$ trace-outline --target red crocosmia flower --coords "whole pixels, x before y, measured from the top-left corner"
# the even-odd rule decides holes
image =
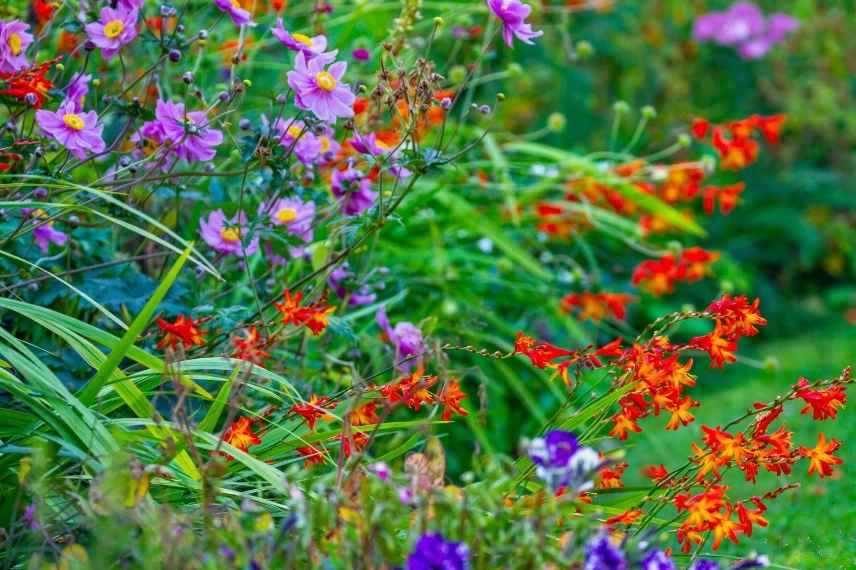
[[[377,412],[377,402],[369,402],[356,408],[350,415],[351,424],[355,426],[368,425],[373,425],[380,422]]]
[[[438,396],[438,402],[444,406],[444,410],[442,416],[442,420],[449,421],[452,417],[453,412],[462,416],[467,416],[469,412],[461,406],[462,401],[467,397],[466,393],[461,390],[459,381],[454,380],[450,380],[444,387]]]
[[[715,330],[709,334],[692,338],[688,344],[689,347],[707,352],[710,357],[710,368],[721,368],[726,363],[732,363],[736,361],[736,356],[734,353],[737,348],[736,342],[726,334],[721,325],[717,323]]]
[[[609,518],[605,522],[606,525],[610,526],[618,524],[630,525],[637,521],[642,515],[644,511],[636,509],[638,510],[629,510]]]
[[[599,474],[600,478],[598,484],[598,488],[604,489],[615,488],[620,488],[624,487],[621,477],[629,465],[628,463],[622,462],[600,469]]]
[[[637,424],[636,419],[638,419],[632,415],[625,412],[614,415],[612,419],[614,426],[608,434],[623,441],[627,439],[629,432],[634,432],[638,433],[642,431],[640,426]]]
[[[758,416],[756,420],[754,431],[754,437],[758,437],[766,433],[769,428],[770,424],[780,416],[784,409],[782,405],[774,407],[765,413]],[[767,407],[765,403],[756,403],[752,406],[758,411]]]
[[[557,347],[548,343],[538,343],[533,339],[518,331],[515,343],[515,353],[523,354],[528,357],[533,364],[539,368],[544,368],[558,358],[566,357],[575,355],[575,352]]]
[[[251,445],[257,445],[261,443],[261,439],[256,434],[253,429],[253,422],[247,417],[240,417],[226,428],[221,437],[222,441],[246,453]],[[228,453],[224,453],[227,459],[231,461],[235,458]]]
[[[808,380],[802,377],[794,387],[799,389],[796,391],[794,396],[803,400],[807,405],[800,410],[802,414],[812,413],[813,419],[818,420],[835,419],[839,410],[846,404],[846,394],[844,386],[835,386],[820,390],[810,389]]]
[[[325,455],[323,448],[310,445],[297,448],[298,453],[305,458],[304,467],[308,469],[315,465],[323,463],[325,459]]]
[[[699,140],[703,140],[707,135],[709,131],[711,126],[709,120],[702,118],[696,118],[692,121],[691,128],[691,132],[694,138]]]
[[[667,167],[666,181],[656,190],[660,197],[665,201],[672,204],[682,201],[689,201],[696,197],[700,191],[700,185],[705,175],[704,169],[694,167],[688,167],[684,165],[676,165]]]
[[[726,294],[721,298],[707,306],[706,312],[713,313],[720,324],[724,334],[732,337],[753,336],[759,333],[757,327],[766,325],[767,321],[759,312],[760,299],[756,299],[750,304],[747,297],[743,296],[732,297]]]
[[[599,322],[608,315],[622,321],[626,315],[626,305],[635,300],[632,295],[621,293],[594,293],[584,292],[565,295],[560,302],[562,310],[569,313],[574,309],[580,309],[576,316],[580,320],[590,319],[595,322]]]
[[[37,25],[36,29],[39,31],[49,22],[59,4],[55,2],[49,2],[45,0],[32,0],[31,6],[33,15],[34,15]]]
[[[679,270],[679,275],[687,281],[692,282],[700,280],[708,274],[710,264],[718,260],[720,256],[719,252],[708,251],[698,247],[691,247],[682,251],[680,259]]]
[[[156,322],[161,331],[165,333],[164,337],[156,344],[157,348],[162,350],[167,347],[176,350],[178,343],[182,344],[184,348],[189,348],[193,346],[200,346],[205,345],[204,336],[208,331],[200,330],[199,326],[207,319],[203,319],[195,320],[180,314],[172,324],[162,318],[158,317]]]
[[[740,137],[726,138],[721,127],[717,127],[713,129],[712,144],[721,157],[721,167],[726,170],[738,170],[746,167],[753,163],[757,160],[759,145],[754,139],[747,137]]]
[[[833,475],[833,465],[838,465],[843,463],[842,459],[832,454],[840,447],[840,441],[833,439],[827,442],[824,434],[820,432],[817,444],[814,448],[799,447],[799,454],[804,457],[808,458],[810,462],[808,472],[809,476],[816,472],[822,478]]]
[[[282,323],[286,325],[305,326],[316,336],[320,335],[328,326],[330,314],[336,309],[326,303],[326,294],[318,301],[308,306],[301,306],[302,292],[297,292],[293,297],[287,288],[284,292],[284,303],[273,303],[282,316]]]
[[[305,404],[296,404],[292,406],[291,412],[301,416],[306,422],[310,430],[314,430],[316,422],[319,418],[328,419],[332,417],[327,410],[336,408],[337,403],[327,396],[319,397],[313,394]]]
[[[650,479],[655,483],[659,483],[667,478],[669,474],[667,470],[663,464],[658,465],[650,465],[646,467],[643,471],[644,476]]]
[[[693,400],[688,396],[677,403],[670,403],[665,406],[667,410],[671,412],[672,416],[666,426],[666,430],[677,430],[681,425],[685,426],[694,421],[695,417],[689,410],[694,407],[699,407],[699,402]]]
[[[674,292],[675,285],[679,278],[679,269],[675,257],[671,254],[666,254],[660,258],[655,260],[646,260],[642,262],[635,268],[631,278],[632,285],[641,287],[653,295],[658,296]]]
[[[786,119],[785,115],[780,114],[766,117],[758,117],[758,128],[767,142],[771,144],[777,144],[779,140],[780,130]]]
[[[708,186],[703,189],[703,206],[705,211],[708,215],[712,215],[715,210],[718,201],[720,213],[727,216],[736,206],[740,195],[745,190],[745,183],[740,182],[726,186]]]
[[[353,106],[353,110],[355,115],[359,115],[363,113],[368,109],[369,105],[369,99],[359,97],[355,99]]]
[[[55,86],[46,76],[47,72],[63,58],[59,57],[33,66],[28,69],[15,73],[0,73],[0,95],[7,95],[27,104],[36,109],[41,108],[50,90]]]
[[[622,342],[622,338],[617,338],[597,349],[594,354],[597,356],[601,356],[607,358],[616,358],[622,355],[623,351],[621,346]]]
[[[759,497],[754,497],[750,500],[757,508],[753,510],[748,509],[743,503],[739,503],[736,507],[738,517],[743,528],[743,533],[747,536],[751,537],[754,524],[763,527],[768,526],[768,521],[762,514],[768,509]]]
[[[343,453],[345,457],[350,457],[352,452],[351,445],[351,441],[353,441],[354,449],[358,452],[364,449],[368,443],[369,439],[365,433],[359,432],[353,432],[350,439],[344,436],[344,433],[338,437],[341,443],[342,454]]]
[[[235,350],[232,355],[234,358],[247,361],[257,365],[262,366],[265,360],[269,358],[270,354],[264,350],[265,344],[262,340],[256,326],[250,326],[244,330],[243,336],[233,338],[232,343]]]

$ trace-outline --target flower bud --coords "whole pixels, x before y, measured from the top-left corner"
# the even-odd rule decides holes
[[[630,111],[630,107],[628,103],[624,101],[618,101],[613,104],[613,111],[618,114],[625,114]]]
[[[175,49],[171,49],[168,53],[168,57],[170,61],[175,62],[173,63],[180,61],[181,57],[181,53],[179,50]]]
[[[450,69],[449,73],[449,77],[451,82],[457,84],[462,82],[466,79],[467,71],[465,67],[461,65],[455,65]]]
[[[576,55],[582,59],[590,57],[594,52],[594,48],[589,42],[585,41],[581,41],[576,44],[575,49]]]
[[[657,113],[656,109],[653,106],[647,105],[642,108],[641,112],[643,117],[647,119],[652,119],[656,117]]]
[[[192,72],[188,71],[189,72],[185,72],[182,76],[182,81],[186,84],[190,84],[194,81],[194,76]]]
[[[691,138],[688,134],[684,133],[683,133],[678,136],[677,141],[679,145],[683,147],[687,147],[690,146],[691,142]]]
[[[564,114],[557,112],[555,112],[550,114],[547,121],[547,125],[548,129],[552,132],[558,133],[564,131],[566,124],[566,118]]]

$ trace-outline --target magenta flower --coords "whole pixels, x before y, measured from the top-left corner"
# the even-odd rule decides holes
[[[207,222],[204,218],[200,218],[200,233],[204,241],[218,253],[234,255],[241,257],[252,255],[258,248],[258,236],[254,236],[246,246],[242,241],[246,223],[245,217],[242,213],[227,221],[224,213],[221,209],[210,212]]]
[[[395,347],[395,361],[397,362],[413,357],[421,356],[426,350],[422,333],[414,324],[404,321],[397,323],[395,327],[391,326],[384,307],[377,310],[376,319],[379,325]],[[411,359],[400,364],[398,368],[405,372],[409,371],[419,359]]]
[[[217,8],[229,15],[235,25],[239,26],[246,25],[254,26],[255,24],[252,20],[250,12],[244,9],[238,0],[214,0],[214,3]]]
[[[331,178],[333,195],[339,200],[342,213],[346,215],[357,215],[372,207],[377,197],[377,193],[371,190],[371,181],[358,170],[348,165],[347,170],[334,170]]]
[[[693,25],[693,39],[702,42],[709,41],[720,45],[736,48],[743,59],[759,59],[768,53],[775,45],[785,40],[786,36],[799,28],[799,21],[787,14],[775,13],[766,18],[759,7],[749,2],[737,2],[725,11],[708,13],[698,17]]]
[[[328,160],[335,156],[341,148],[339,142],[335,140],[335,131],[328,125],[323,125],[321,132],[315,135],[321,145],[321,160]]]
[[[374,132],[362,135],[355,130],[355,136],[348,141],[357,152],[373,156],[380,156],[389,152],[390,147],[378,139]]]
[[[103,127],[97,124],[98,117],[94,110],[83,114],[79,111],[73,101],[65,100],[57,111],[40,110],[36,112],[36,120],[42,130],[57,141],[78,158],[82,160],[86,157],[87,152],[100,153],[105,149],[105,144],[102,138]]]
[[[76,113],[82,111],[84,100],[89,91],[88,85],[92,78],[92,76],[88,74],[84,75],[77,72],[71,79],[66,89],[66,100],[70,101],[74,104]]]
[[[89,38],[97,47],[101,48],[102,55],[105,60],[111,59],[120,51],[122,47],[130,43],[137,35],[137,26],[138,12],[134,10],[113,9],[105,6],[100,13],[100,20],[86,25],[85,29]]]
[[[331,64],[328,71],[324,68],[332,61],[331,54],[325,54],[313,58],[307,63],[304,52],[299,52],[296,57],[294,69],[288,72],[288,84],[296,92],[296,104],[300,109],[311,110],[319,119],[333,123],[340,117],[352,117],[354,114],[352,106],[356,98],[347,84],[339,83],[347,68],[347,62],[338,62]]]
[[[359,61],[367,61],[371,58],[371,54],[368,49],[362,48],[358,48],[351,51],[351,56],[355,59]]]
[[[284,27],[283,20],[279,18],[276,26],[271,30],[274,36],[286,47],[290,50],[303,53],[310,59],[318,55],[322,54],[327,47],[327,38],[323,35],[317,35],[312,37],[299,33],[290,33]]]
[[[523,3],[519,0],[486,0],[487,4],[492,12],[502,21],[502,35],[505,42],[509,47],[513,47],[513,41],[514,37],[527,44],[533,44],[533,39],[542,36],[544,31],[534,31],[529,23],[525,22],[532,10],[531,6]]]
[[[174,103],[170,101],[158,100],[155,113],[156,120],[143,125],[140,131],[144,131],[145,138],[167,140],[172,142],[170,150],[178,156],[188,162],[201,161],[210,161],[216,154],[216,147],[223,142],[223,135],[221,131],[210,128],[207,115],[202,111],[185,112],[184,103]]]
[[[345,262],[331,272],[328,281],[329,285],[335,292],[339,298],[344,299],[347,297],[349,306],[358,306],[367,305],[375,302],[377,298],[377,294],[373,292],[369,285],[357,283],[354,275],[350,270],[348,262]]]
[[[277,199],[273,204],[262,204],[258,213],[269,215],[272,225],[284,228],[287,233],[297,236],[305,243],[311,241],[313,234],[313,221],[315,214],[315,205],[312,201],[304,202],[296,197]]]
[[[308,166],[314,164],[322,152],[322,143],[314,133],[301,121],[297,120],[280,118],[272,125],[273,136],[279,140],[280,145],[288,151],[292,151],[302,163]],[[267,118],[263,117],[262,122],[267,124]]]
[[[142,9],[144,4],[145,4],[145,0],[118,0],[117,8],[122,9],[128,11],[136,10],[138,11]]]
[[[0,21],[0,73],[12,73],[27,68],[29,64],[26,58],[25,52],[34,39],[32,35],[26,31],[30,28],[29,24],[17,20],[13,20],[9,22]]]
[[[43,253],[47,252],[49,248],[49,244],[53,243],[61,247],[67,243],[68,239],[68,235],[58,230],[53,227],[53,221],[43,223],[33,229],[33,237],[36,244]],[[36,209],[25,213],[30,219],[39,220],[47,219],[49,216],[43,209]]]

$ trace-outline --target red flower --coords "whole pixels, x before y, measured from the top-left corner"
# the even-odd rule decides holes
[[[232,343],[234,347],[233,358],[247,361],[260,366],[264,364],[264,361],[270,357],[269,353],[263,350],[265,345],[261,338],[256,326],[250,326],[244,330],[244,336],[232,338]]]
[[[817,472],[821,478],[832,475],[832,466],[844,463],[842,459],[834,456],[833,454],[840,446],[840,441],[833,439],[827,442],[824,434],[820,432],[817,445],[813,448],[799,447],[799,453],[804,457],[809,458],[810,462],[808,472],[809,475]]]
[[[650,479],[655,483],[659,483],[667,478],[669,473],[663,464],[658,465],[652,465],[648,466],[643,470],[643,474]]]
[[[327,327],[330,314],[336,309],[326,303],[326,295],[316,302],[306,307],[301,307],[302,293],[298,292],[293,297],[287,288],[284,292],[284,303],[274,303],[276,308],[282,315],[282,321],[284,325],[293,324],[297,326],[304,326],[310,330],[314,336],[320,335]]]
[[[599,322],[608,315],[616,319],[623,320],[626,315],[626,305],[636,299],[632,295],[621,293],[594,293],[584,292],[565,295],[560,302],[562,310],[569,313],[575,308],[579,309],[576,319],[583,320],[589,319],[595,322]]]
[[[377,402],[369,402],[355,409],[350,415],[351,424],[355,426],[368,425],[373,425],[380,422],[377,412]]]
[[[156,345],[159,350],[168,347],[174,350],[180,342],[184,348],[205,345],[204,338],[203,338],[207,331],[199,329],[199,325],[203,323],[205,319],[195,320],[189,317],[183,315],[179,315],[174,323],[170,323],[162,318],[158,317],[156,322],[161,331],[166,334]]]
[[[249,418],[242,416],[228,426],[221,436],[222,441],[246,453],[251,445],[257,445],[261,443],[260,438],[253,432],[253,422]],[[224,453],[227,459],[231,461],[235,458],[228,453]]]
[[[538,343],[533,339],[518,331],[515,343],[514,351],[528,357],[533,364],[539,368],[544,368],[559,358],[576,355],[575,352],[557,347],[548,343]]]
[[[711,126],[709,120],[702,118],[694,118],[691,125],[691,130],[693,137],[699,140],[705,139],[707,135]]]
[[[707,307],[706,311],[714,314],[724,333],[728,336],[736,338],[743,336],[755,336],[758,332],[757,326],[766,326],[767,321],[760,313],[759,309],[760,299],[756,299],[750,304],[746,296],[732,297],[725,293],[722,298],[712,303]]]
[[[315,465],[323,463],[325,459],[325,454],[322,448],[309,445],[297,448],[298,453],[305,458],[304,464],[304,468],[310,468]]]
[[[721,214],[726,215],[730,213],[737,204],[740,194],[745,190],[745,183],[740,182],[726,186],[709,186],[704,188],[703,193],[703,206],[705,211],[708,215],[712,215],[716,208],[716,203],[719,202],[719,209]]]
[[[50,89],[55,86],[45,75],[55,63],[59,62],[62,58],[56,58],[16,73],[0,73],[0,95],[8,95],[37,109],[41,108]]]
[[[727,335],[718,322],[715,330],[707,335],[696,337],[690,340],[688,346],[708,353],[710,357],[710,368],[721,368],[726,363],[732,363],[736,361],[736,356],[734,353],[737,348],[736,342]]]
[[[795,397],[803,399],[806,405],[801,411],[802,414],[812,413],[813,419],[817,420],[834,419],[837,415],[838,411],[843,407],[846,402],[846,394],[844,386],[835,386],[825,389],[819,390],[815,390],[808,388],[809,384],[807,379],[801,378],[796,385],[799,390],[795,393]]]
[[[624,524],[628,526],[632,524],[642,516],[643,511],[636,509],[638,510],[629,510],[609,518],[605,522],[606,525]]]
[[[314,430],[317,419],[331,417],[327,410],[336,408],[337,403],[327,396],[319,397],[316,395],[312,395],[307,403],[303,404],[296,404],[291,407],[291,412],[300,415],[306,422],[310,430]]]
[[[456,413],[462,416],[467,416],[468,412],[461,406],[461,402],[467,397],[466,393],[461,390],[459,381],[452,380],[447,383],[438,396],[438,401],[445,407],[441,418],[446,421],[450,420],[452,416],[452,412]]]

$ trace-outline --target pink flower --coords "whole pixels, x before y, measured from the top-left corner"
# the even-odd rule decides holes
[[[210,161],[216,154],[216,147],[223,142],[223,135],[221,131],[210,128],[207,115],[202,111],[185,112],[184,103],[174,103],[170,101],[158,100],[155,113],[156,120],[145,123],[131,140],[149,140],[161,144],[167,140],[171,141],[170,152],[188,162],[201,161]]]
[[[238,0],[214,0],[215,6],[230,16],[235,25],[239,26],[246,25],[255,26],[255,24],[252,20],[250,12],[244,9]]]
[[[53,243],[59,246],[64,246],[68,240],[68,235],[54,228],[52,220],[37,226],[33,230],[33,237],[36,244],[43,253],[47,252],[49,248],[49,244]],[[43,209],[36,209],[27,213],[30,219],[39,220],[48,218],[48,214]]]
[[[335,122],[337,118],[342,117],[348,118],[354,115],[352,106],[356,98],[347,84],[339,83],[347,68],[347,62],[337,62],[330,65],[329,70],[324,69],[332,60],[333,54],[324,54],[313,58],[307,63],[305,53],[299,52],[296,57],[294,69],[288,72],[288,84],[296,92],[296,104],[300,109],[310,110],[322,121]]]
[[[524,43],[529,44],[533,44],[532,40],[543,35],[543,31],[533,31],[531,25],[525,22],[532,10],[531,6],[523,3],[519,0],[486,0],[487,4],[491,10],[502,22],[502,33],[504,41],[509,47],[513,47],[513,38],[515,37]]]
[[[130,43],[138,35],[136,26],[139,13],[135,10],[130,11],[105,7],[100,11],[100,20],[86,25],[85,29],[89,38],[97,47],[101,48],[103,58],[107,60],[112,59],[120,51],[122,47]]]
[[[27,68],[29,64],[26,58],[25,52],[34,39],[27,31],[31,26],[18,20],[14,20],[9,22],[4,22],[0,21],[0,73],[13,73],[21,70]]]
[[[42,130],[62,145],[78,158],[82,160],[86,157],[87,152],[100,153],[105,149],[105,144],[102,138],[103,127],[97,124],[98,117],[94,111],[81,113],[74,101],[65,100],[56,112],[42,110],[36,111],[36,120]]]
[[[333,195],[340,200],[341,211],[346,215],[358,215],[371,207],[377,198],[377,193],[371,190],[371,181],[358,170],[348,165],[347,170],[334,170],[331,178]]]
[[[315,205],[312,201],[304,202],[296,197],[277,199],[273,204],[262,204],[258,213],[269,215],[272,224],[283,228],[289,233],[298,237],[304,242],[310,242],[313,236],[313,221],[315,214]]]
[[[258,236],[253,236],[249,244],[244,245],[243,240],[245,228],[245,217],[242,213],[227,221],[224,213],[221,209],[210,212],[207,222],[204,218],[200,218],[200,234],[206,243],[219,253],[235,255],[241,257],[252,255],[258,248]]]
[[[82,111],[85,97],[89,91],[88,85],[91,80],[92,76],[88,74],[84,75],[78,73],[73,76],[66,89],[66,99],[72,102],[75,106],[76,113]]]
[[[312,37],[299,33],[290,33],[284,27],[283,20],[279,18],[276,26],[271,30],[274,36],[286,47],[290,50],[303,53],[309,58],[322,54],[327,47],[327,38],[323,35],[317,35]]]
[[[368,61],[371,57],[371,53],[367,49],[363,48],[357,48],[352,51],[351,54],[353,58],[359,61]]]
[[[282,147],[288,151],[292,151],[304,165],[313,165],[322,152],[322,143],[310,129],[301,121],[297,120],[279,118],[272,126],[272,136],[277,139]],[[262,122],[267,124],[267,119],[263,116]]]

